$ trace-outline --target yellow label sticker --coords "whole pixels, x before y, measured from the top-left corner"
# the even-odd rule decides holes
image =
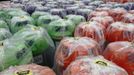
[[[38,28],[34,27],[30,28],[34,31],[38,30]]]
[[[15,75],[33,75],[31,70],[27,70],[23,71],[15,72]]]
[[[96,64],[104,66],[108,66],[108,64],[104,61],[99,60],[95,62],[97,63]]]
[[[24,16],[19,17],[22,18],[22,19],[26,17]]]

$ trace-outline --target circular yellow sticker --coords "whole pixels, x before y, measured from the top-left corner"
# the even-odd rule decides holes
[[[27,70],[23,71],[15,72],[15,75],[33,75],[31,70]]]

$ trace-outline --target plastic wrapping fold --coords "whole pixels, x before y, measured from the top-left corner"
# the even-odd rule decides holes
[[[11,66],[18,65],[26,64],[31,63],[33,58],[32,57],[32,53],[30,49],[28,47],[23,40],[10,39],[6,39],[8,40],[0,41],[0,58],[1,56],[0,63],[0,71],[1,71]]]
[[[11,67],[8,69],[7,69],[0,73],[0,75],[56,75],[53,70],[52,70],[48,67],[38,65],[34,64],[30,64],[28,65],[24,65]]]
[[[134,38],[134,24],[132,23],[126,23],[120,22],[116,22],[114,23],[113,23],[107,28],[106,33],[106,40],[110,42],[119,41],[132,41]]]
[[[101,49],[98,43],[92,39],[87,37],[69,37],[71,38],[67,37],[69,38],[64,38],[60,43],[56,51],[55,56],[55,66],[54,66],[57,73],[59,75],[61,74],[62,75],[62,73],[70,63],[74,61],[77,57],[82,56],[94,56],[99,55],[99,54],[101,50]]]
[[[124,68],[125,70],[126,68],[126,70],[129,74],[130,75],[134,75],[134,42],[122,41],[118,42],[114,42],[109,44],[105,50],[103,54],[105,58],[111,61],[112,61],[118,65]]]
[[[109,61],[105,59],[101,56],[96,56],[98,57],[83,57],[79,58],[75,61],[69,65],[69,66],[66,70],[63,75],[128,75],[126,71],[122,68]]]
[[[123,15],[122,16],[122,21],[126,23],[134,23],[134,14],[128,13]]]
[[[13,39],[24,40],[29,47],[31,51],[32,51],[34,56],[39,56],[37,55],[44,54],[42,55],[47,57],[43,60],[46,60],[40,63],[42,63],[46,64],[44,65],[52,66],[53,64],[55,49],[54,43],[53,42],[51,38],[48,34],[46,30],[45,29],[41,27],[37,27],[32,25],[28,25],[16,33],[14,35],[11,39]],[[42,59],[41,60],[37,59],[37,60],[41,61]]]
[[[17,17],[13,17],[11,20],[11,24],[9,26],[12,33],[15,33],[24,27],[28,24],[34,24],[34,21],[32,17],[28,16],[15,16]]]
[[[77,26],[75,30],[74,36],[77,37],[87,37],[92,38],[99,43],[99,45],[103,48],[104,47],[105,39],[103,26],[99,23],[94,21],[91,22],[91,21],[87,22],[84,22]]]
[[[89,20],[91,21],[95,21],[99,23],[101,23],[101,24],[105,30],[106,30],[109,25],[110,27],[110,23],[111,25],[114,21],[114,19],[112,17],[108,16],[100,16],[96,17],[93,17]]]
[[[10,38],[12,35],[9,30],[8,30],[4,28],[0,28],[0,41]]]
[[[50,23],[47,27],[48,32],[49,34],[52,38],[52,39],[56,40],[60,40],[65,37],[69,36],[73,36],[74,28],[75,28],[75,24],[71,21],[70,20],[58,19],[60,20],[56,20]]]

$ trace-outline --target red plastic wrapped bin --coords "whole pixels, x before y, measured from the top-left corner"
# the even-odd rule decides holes
[[[63,75],[128,75],[126,71],[118,66],[107,60],[100,56],[96,57],[82,57],[79,59],[70,64],[66,70]]]
[[[56,70],[58,73],[58,75],[62,74],[63,70],[65,70],[67,66],[77,58],[77,57],[82,56],[94,56],[99,55],[99,53],[101,50],[99,44],[97,42],[90,38],[84,37],[72,37],[68,38],[65,38],[61,41],[59,46],[58,47],[56,51],[55,58],[55,66]]]
[[[103,54],[105,58],[111,61],[112,61],[126,70],[129,74],[130,75],[134,75],[134,43],[126,41],[121,41],[119,42],[114,42],[109,44]]]

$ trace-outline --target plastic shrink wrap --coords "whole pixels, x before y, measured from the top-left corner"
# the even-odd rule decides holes
[[[114,21],[121,21],[121,16],[127,13],[127,11],[123,8],[113,8],[115,9],[111,9],[109,12],[109,14],[112,18],[113,16]]]
[[[118,65],[124,68],[125,70],[126,68],[126,70],[129,74],[130,75],[134,75],[134,43],[132,42],[125,41],[121,41],[119,42],[114,42],[109,44],[106,48],[103,54],[105,58],[111,61],[112,61]]]
[[[79,15],[67,15],[65,18],[65,19],[70,20],[77,26],[78,25],[82,22],[86,21],[84,17]]]
[[[104,0],[102,1],[109,2],[115,2],[124,3],[129,2],[133,2],[133,0]]]
[[[52,15],[57,15],[63,18],[67,15],[67,13],[65,9],[61,8],[53,8],[55,9],[51,9],[50,12]]]
[[[52,22],[56,20],[62,19],[58,16],[56,15],[52,15],[48,14],[50,15],[44,15],[39,17],[37,21],[37,25],[42,27],[47,28],[48,25]]]
[[[10,8],[8,9],[4,9],[5,15],[4,17],[6,22],[9,24],[7,25],[11,25],[11,20],[13,17],[22,16],[28,16],[30,15],[26,12],[18,8]]]
[[[101,0],[96,0],[91,2],[90,1],[89,5],[96,6],[97,7],[102,4],[103,4],[105,3]]]
[[[99,8],[107,7],[108,8],[113,8],[114,6],[114,4],[110,3],[107,3],[99,5]],[[115,2],[115,4],[116,4],[116,3]]]
[[[12,35],[9,30],[7,23],[3,20],[0,20],[0,41],[4,40],[12,36]]]
[[[87,55],[91,56],[95,56],[100,54],[98,53],[102,50],[101,49],[98,43],[92,39],[91,38],[83,37],[72,37],[68,38],[64,38],[60,43],[56,51],[55,56],[55,67],[57,68],[54,68],[58,71],[56,72],[60,72],[60,74],[58,73],[58,75],[63,74],[62,73],[64,69],[65,70],[67,66],[77,58],[77,57],[82,56],[89,56]]]
[[[9,30],[8,30],[4,28],[0,28],[0,41],[10,38],[12,35]]]
[[[88,19],[89,21],[92,17],[103,16],[109,16],[109,13],[106,11],[93,11],[88,15]]]
[[[6,8],[8,9],[4,9],[0,10],[0,18],[4,20],[9,24],[10,24],[10,19],[11,21],[12,17],[16,16],[20,16],[25,15],[29,16],[29,14],[24,11],[20,9],[14,8]]]
[[[134,14],[134,10],[130,10],[129,13]]]
[[[50,14],[46,12],[36,11],[30,16],[34,19],[36,26],[37,24],[37,22],[40,16],[43,16],[48,15]]]
[[[106,39],[108,42],[121,41],[132,41],[134,38],[134,24],[132,23],[126,23],[120,22],[116,22],[114,23],[113,23],[107,28],[106,33]]]
[[[49,34],[52,38],[52,39],[56,40],[60,40],[65,37],[69,36],[73,36],[73,33],[75,28],[75,24],[71,21],[70,20],[58,19],[60,20],[56,20],[52,22],[47,26],[47,30]]]
[[[113,8],[107,7],[99,7],[94,10],[99,11],[104,11],[108,12]]]
[[[134,10],[134,1],[132,0],[129,1],[131,2],[127,2],[123,4],[124,8],[129,11],[130,10]]]
[[[85,17],[86,20],[88,20],[88,14],[90,14],[93,10],[92,9],[84,8],[79,8],[81,9],[77,9],[76,13],[77,15],[81,15],[81,16]]]
[[[121,16],[122,17],[122,21],[126,23],[133,23],[134,25],[134,12],[133,14],[129,13],[125,14]]]
[[[98,57],[82,57],[78,59],[69,65],[67,69],[66,70],[63,75],[128,75],[126,71],[120,67],[119,67],[113,63],[105,59],[101,56],[96,56]]]
[[[7,18],[6,12],[2,9],[0,9],[0,19],[6,21],[6,16]]]
[[[101,16],[97,17],[94,17],[89,20],[91,21],[95,21],[99,23],[101,23],[101,24],[105,30],[106,30],[109,25],[110,27],[110,23],[111,25],[114,21],[114,19],[112,17],[108,16]]]
[[[55,48],[54,44],[52,40],[45,29],[41,27],[37,27],[32,25],[28,25],[21,30],[14,34],[15,35],[11,38],[13,39],[24,40],[29,47],[31,51],[32,51],[34,56],[37,56],[41,54],[43,54],[43,56],[38,56],[41,58],[36,57],[38,58],[37,59],[35,62],[40,62],[37,64],[44,63],[46,65],[53,67],[51,66],[53,66],[54,58]]]
[[[17,17],[13,17],[11,20],[11,24],[9,26],[12,33],[16,33],[17,32],[28,24],[34,24],[34,22],[33,18],[32,18],[29,16],[15,16]]]
[[[30,65],[25,65],[10,67],[9,69],[5,70],[4,71],[0,73],[0,75],[56,75],[53,70],[52,70],[48,67],[38,65],[34,64],[28,64]]]
[[[4,20],[0,20],[0,28],[4,28],[8,30],[9,30],[9,28],[7,24]]]
[[[77,11],[79,7],[78,5],[71,5],[73,6],[69,5],[67,8],[67,4],[65,8],[66,8],[66,11],[68,15],[72,14],[76,14]]]
[[[74,36],[77,37],[87,37],[92,38],[99,43],[99,45],[103,48],[105,41],[104,30],[102,25],[100,25],[102,24],[94,21],[91,22],[91,21],[87,22],[84,22],[77,26],[75,30]]]
[[[23,40],[10,39],[6,39],[8,40],[0,41],[0,58],[1,56],[0,63],[0,71],[1,71],[11,66],[18,65],[26,64],[31,63],[32,59],[32,53],[28,47]]]
[[[12,7],[11,6],[10,1],[5,0],[7,1],[3,0],[1,0],[0,5],[1,6],[0,9],[4,9]]]

